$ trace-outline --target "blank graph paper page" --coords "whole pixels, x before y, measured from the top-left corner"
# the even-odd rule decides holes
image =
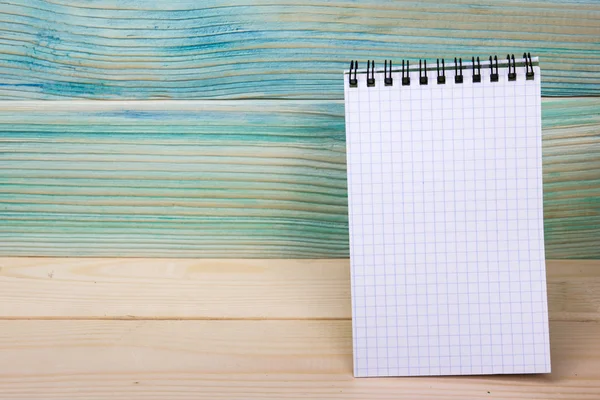
[[[390,376],[550,373],[550,358],[543,227],[540,72],[536,57],[509,62],[500,60],[497,82],[487,60],[474,70],[471,63],[464,63],[462,71],[446,64],[445,83],[438,83],[438,70],[403,72],[410,77],[410,85],[402,85],[403,73],[395,68],[391,71],[392,85],[384,85],[384,77],[390,77],[390,72],[357,70],[344,73],[348,176],[354,369],[355,377]],[[455,75],[463,75],[462,83],[456,82]],[[421,84],[421,77],[427,75],[427,84]],[[374,77],[374,87],[366,78]]]

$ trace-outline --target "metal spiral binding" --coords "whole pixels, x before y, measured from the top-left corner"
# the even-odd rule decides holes
[[[358,61],[351,61],[350,69],[349,74],[349,86],[352,87],[356,87],[358,86],[357,73],[358,65]]]
[[[391,86],[393,85],[392,72],[392,62],[390,59],[389,64],[389,72],[388,74],[387,60],[385,60],[384,73],[384,82],[385,86]]]
[[[463,82],[463,76],[462,72],[463,68],[462,63],[462,58],[459,58],[459,63],[457,63],[457,58],[454,59],[455,69],[455,83],[458,84],[462,84]],[[460,63],[460,67],[459,65]],[[460,71],[460,75],[459,73]]]
[[[533,80],[534,78],[534,74],[532,58],[530,53],[525,53],[524,52],[523,57],[525,60],[526,76],[526,80]]]
[[[375,76],[374,78],[375,69],[374,60],[369,61],[371,62],[367,61],[367,86],[370,87],[374,87],[375,85]]]
[[[440,61],[441,60],[437,59],[437,83],[440,84],[445,84],[446,80],[445,79],[445,63],[443,58],[442,60],[442,66],[441,75],[440,72]]]
[[[448,70],[454,69],[454,84],[461,84],[465,81],[463,72],[465,68],[462,62],[462,58],[454,58],[454,67],[448,67]],[[402,60],[402,66],[395,72],[401,72],[401,86],[407,86],[411,85],[410,72],[410,60]],[[367,87],[376,87],[375,60],[367,60],[366,77],[366,83]],[[508,81],[514,81],[518,80],[517,68],[514,54],[507,56],[507,64],[502,65],[508,69]],[[472,82],[477,83],[482,82],[481,65],[480,57],[472,57],[471,63],[472,75]],[[383,84],[386,86],[394,86],[393,74],[392,60],[385,60],[383,74]],[[497,56],[489,56],[490,82],[498,82],[500,77],[499,72],[499,64]],[[435,70],[437,74],[436,84],[446,84],[446,72],[445,59],[436,59],[436,65]],[[348,75],[348,85],[352,88],[358,87],[358,61],[352,60],[350,64],[350,69]],[[534,80],[535,76],[532,58],[530,53],[524,53],[523,55],[526,80]],[[418,68],[420,85],[429,85],[427,66],[427,60],[420,59]],[[360,73],[365,74],[364,70]]]
[[[476,66],[474,57],[472,57],[473,80],[474,83],[480,83],[481,81],[481,66],[479,57],[477,57],[477,73],[475,70]]]
[[[508,65],[508,80],[511,81],[516,81],[517,77],[516,70],[516,65],[514,55],[513,53],[512,58],[512,73],[511,70],[511,59],[510,55],[507,55]]]
[[[410,85],[409,68],[410,68],[409,64],[409,60],[407,60],[406,65],[406,75],[405,77],[405,72],[404,65],[405,63],[403,59],[402,64],[402,84],[403,86],[407,86]]]
[[[498,61],[497,56],[494,56],[495,65],[495,69],[494,71],[494,66],[492,62],[492,58],[490,55],[489,59],[490,67],[490,81],[493,82],[498,82],[499,78],[498,67]]]
[[[428,83],[428,78],[426,73],[427,67],[427,63],[425,59],[424,64],[424,69],[425,73],[423,75],[422,70],[422,60],[419,60],[419,74],[420,80],[419,78],[420,85],[427,85]]]

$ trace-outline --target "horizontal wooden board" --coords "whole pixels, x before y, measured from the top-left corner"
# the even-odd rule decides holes
[[[0,104],[0,254],[24,255],[115,256],[314,257],[345,256],[348,252],[347,211],[343,106],[336,102],[246,102],[214,101],[183,103],[171,102],[147,103],[43,102]]]
[[[348,259],[319,260],[223,260],[140,259],[13,258],[0,258],[0,318],[79,318],[159,319],[163,318],[206,319],[347,319],[351,318],[350,295],[350,268]],[[547,261],[550,320],[600,321],[600,261],[571,261]]]
[[[268,257],[295,258],[347,257],[348,243],[344,118],[342,102],[280,101],[99,102],[87,101],[69,102],[0,102],[0,255],[172,257]],[[598,239],[600,232],[600,99],[580,98],[576,99],[549,99],[543,102],[544,193],[546,254],[548,258],[600,258]]]
[[[312,99],[341,99],[343,95],[341,73],[351,60],[384,59],[426,59],[498,55],[528,51],[541,59],[544,95],[600,95],[600,4],[595,0],[481,1],[456,0],[451,2],[374,0],[359,2],[344,0],[279,0],[204,1],[186,0],[158,1],[136,0],[121,2],[110,0],[5,0],[0,5],[0,99],[49,99],[72,98],[115,99],[299,98]]]
[[[527,375],[352,379],[351,330],[350,321],[0,321],[0,361],[0,392],[5,399],[38,399],[156,399],[298,399],[302,398],[355,399],[394,399],[400,393],[407,398],[416,399],[597,399],[600,392],[600,325],[595,322],[552,322],[550,327],[553,373],[548,375]]]

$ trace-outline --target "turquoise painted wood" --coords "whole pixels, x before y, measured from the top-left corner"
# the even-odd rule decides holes
[[[238,1],[156,0],[4,0],[0,4],[0,99],[240,99],[277,98],[300,99],[342,99],[343,93],[339,75],[351,59],[422,59],[482,56],[530,51],[540,58],[543,71],[543,95],[551,96],[598,95],[600,90],[600,2],[552,0],[537,1],[489,0],[475,3],[466,1],[314,0],[300,2],[293,0],[242,0]]]
[[[343,103],[339,101],[254,101],[132,102],[0,102],[0,255],[226,257],[348,257],[347,208]],[[544,197],[547,258],[600,258],[600,99],[582,98],[578,99],[546,99],[543,104]]]
[[[171,0],[5,0],[0,3],[0,100],[71,100],[67,102],[24,101],[0,103],[0,255],[272,257],[339,257],[348,253],[344,132],[341,73],[350,59],[412,59],[531,52],[541,59],[544,96],[597,96],[600,92],[600,3],[596,1],[547,1],[489,0],[475,4],[464,0],[440,1],[260,0],[221,1]],[[547,256],[551,258],[600,258],[600,164],[599,100],[594,98],[553,99],[544,102],[544,183]],[[198,98],[202,101],[116,102],[88,102],[81,99],[108,100],[139,99],[181,100]]]

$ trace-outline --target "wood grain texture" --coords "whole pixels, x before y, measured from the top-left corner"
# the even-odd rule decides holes
[[[348,245],[344,117],[342,102],[288,101],[90,102],[0,102],[0,255],[172,257],[264,257],[298,258],[347,257]],[[543,107],[544,197],[546,254],[548,258],[600,258],[600,157],[600,99],[589,98],[544,100]]]
[[[18,255],[72,255],[151,256],[276,257],[322,257],[347,255],[348,249],[346,181],[343,108],[340,103],[316,102],[208,102],[170,103],[57,103],[49,102],[0,104],[0,180],[1,223],[0,253]]]
[[[0,361],[0,392],[4,398],[17,399],[165,399],[322,399],[395,399],[401,396],[412,399],[569,399],[596,400],[600,393],[600,325],[596,322],[552,322],[550,327],[553,374],[526,375],[352,379],[351,321],[0,321]]]
[[[286,98],[341,99],[343,95],[340,73],[351,59],[423,59],[483,56],[529,51],[540,57],[544,74],[542,94],[563,96],[600,94],[600,4],[593,0],[498,1],[488,0],[475,4],[466,0],[440,2],[435,0],[415,1],[282,0],[203,1],[185,0],[160,1],[132,0],[121,2],[110,0],[5,0],[0,5],[0,99],[46,99],[69,98],[124,99]]]
[[[0,258],[0,318],[51,318],[104,319],[110,318],[131,319],[346,319],[351,318],[349,263],[348,259],[319,260],[223,260],[139,259]],[[600,261],[547,261],[549,309],[551,320],[574,321],[600,321]]]

